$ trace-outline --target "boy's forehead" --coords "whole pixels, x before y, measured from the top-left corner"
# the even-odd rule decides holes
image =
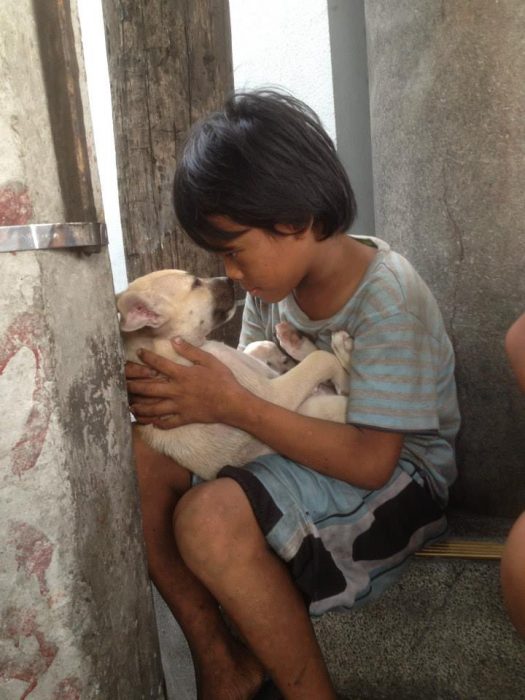
[[[207,217],[207,221],[219,232],[223,232],[227,235],[221,241],[220,234],[216,237],[209,235],[204,235],[208,249],[214,252],[218,252],[227,251],[235,247],[237,238],[250,230],[250,227],[236,222],[229,217],[224,215],[212,215]]]
[[[211,215],[207,217],[208,222],[212,224],[212,226],[220,230],[230,233],[243,233],[250,228],[235,221],[228,216],[224,215],[217,214],[215,215]]]

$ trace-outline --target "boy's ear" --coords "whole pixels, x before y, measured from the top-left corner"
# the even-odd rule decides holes
[[[117,307],[120,314],[120,327],[123,332],[130,332],[145,327],[157,328],[161,326],[169,319],[161,312],[162,301],[151,294],[145,293],[140,293],[131,291],[121,293],[117,298]]]

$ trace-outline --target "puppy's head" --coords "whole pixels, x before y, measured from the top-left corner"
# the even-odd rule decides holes
[[[226,278],[199,278],[180,270],[162,270],[138,278],[131,283],[127,290],[117,296],[117,307],[120,314],[120,327],[123,334],[128,334],[136,331],[159,338],[172,338],[178,336],[195,345],[201,345],[207,336],[213,329],[229,320],[235,313],[235,302],[232,282]]]

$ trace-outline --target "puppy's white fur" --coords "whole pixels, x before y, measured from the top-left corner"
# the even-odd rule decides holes
[[[126,360],[140,362],[136,352],[141,348],[146,348],[175,362],[188,365],[188,361],[176,353],[170,340],[178,336],[212,354],[229,367],[239,382],[256,395],[266,400],[306,415],[341,422],[345,420],[346,396],[311,396],[317,385],[330,380],[340,394],[348,393],[348,373],[332,353],[316,350],[291,370],[281,375],[249,355],[216,341],[206,340],[207,335],[216,327],[230,319],[236,310],[232,286],[226,278],[198,278],[181,270],[162,270],[136,279],[117,299]],[[205,479],[213,479],[223,465],[241,466],[260,455],[271,453],[271,449],[243,431],[221,424],[192,424],[169,430],[161,430],[151,426],[139,426],[143,438],[155,449],[171,457],[181,465]],[[350,361],[343,348],[344,363]]]

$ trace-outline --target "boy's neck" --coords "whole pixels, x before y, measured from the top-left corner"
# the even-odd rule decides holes
[[[339,311],[351,298],[359,286],[377,252],[376,248],[366,245],[344,234],[338,234],[330,238],[318,242],[318,255],[309,273],[293,292],[295,300],[303,312],[312,320],[320,320],[329,318]]]

